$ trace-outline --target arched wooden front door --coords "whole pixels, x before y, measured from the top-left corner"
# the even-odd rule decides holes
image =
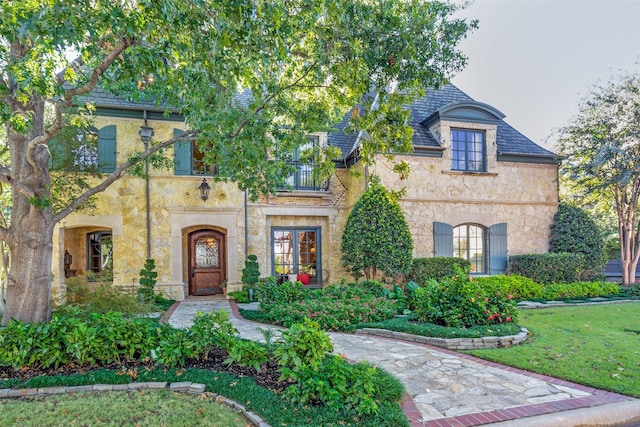
[[[200,230],[188,234],[189,252],[188,256],[189,274],[189,291],[190,295],[209,295],[222,293],[222,285],[226,278],[226,253],[225,234],[214,230]]]

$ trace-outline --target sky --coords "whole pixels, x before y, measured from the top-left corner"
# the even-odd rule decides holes
[[[548,149],[553,149],[556,139],[557,129],[568,124],[578,111],[578,107],[596,84],[609,82],[622,72],[640,72],[640,0],[477,0],[455,16],[479,19],[479,28],[474,31],[459,46],[468,58],[467,66],[451,82],[477,101],[486,103],[496,108],[506,115],[506,121],[530,139]]]

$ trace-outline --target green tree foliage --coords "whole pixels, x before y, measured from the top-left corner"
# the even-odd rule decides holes
[[[157,275],[155,261],[154,259],[146,259],[144,266],[140,271],[140,277],[139,281],[140,287],[138,291],[140,295],[144,295],[145,300],[149,301],[153,301],[155,294],[155,286],[157,282]]]
[[[555,215],[551,226],[550,247],[550,252],[559,253],[563,252],[572,253],[579,253],[584,255],[585,267],[584,265],[585,274],[583,279],[589,279],[595,274],[600,273],[605,263],[603,232],[593,218],[582,208],[565,203],[561,203]]]
[[[429,86],[438,86],[464,65],[465,59],[456,46],[474,24],[452,17],[458,7],[441,1],[289,0],[251,0],[242,2],[225,0],[149,0],[127,1],[85,0],[8,0],[0,3],[0,121],[5,127],[11,162],[0,162],[0,184],[11,187],[14,217],[22,219],[0,229],[0,240],[6,241],[14,258],[22,262],[11,267],[3,325],[11,318],[43,322],[51,319],[50,276],[53,226],[144,160],[155,162],[157,154],[177,140],[196,140],[206,162],[218,165],[218,180],[232,180],[254,196],[279,188],[291,171],[280,154],[305,144],[309,133],[330,130],[348,110],[362,100],[363,108],[355,121],[371,126],[361,148],[363,153],[408,151],[411,139],[407,115],[403,106]],[[190,128],[180,136],[164,141],[152,141],[148,151],[137,153],[74,197],[64,206],[52,208],[50,153],[63,125],[67,109],[81,103],[78,98],[98,87],[131,100],[154,99],[179,109]],[[329,174],[337,151],[326,147],[319,171]],[[70,124],[87,131],[89,105]],[[44,117],[48,107],[54,112],[51,124]],[[363,95],[373,89],[379,95],[363,100]]]
[[[241,280],[245,285],[254,286],[259,282],[260,272],[259,268],[259,264],[257,261],[257,256],[252,254],[247,257],[248,258],[245,262],[245,267],[242,271],[242,276]]]
[[[594,88],[584,103],[580,106],[578,114],[571,123],[562,129],[558,144],[560,154],[566,158],[561,167],[561,174],[564,183],[579,198],[587,198],[612,204],[617,215],[618,231],[620,238],[621,256],[623,267],[623,284],[632,284],[635,280],[635,271],[640,255],[638,204],[640,196],[640,138],[640,74],[628,74],[620,77],[606,84]]]
[[[411,270],[413,244],[411,234],[403,212],[394,196],[381,185],[377,183],[373,183],[356,203],[348,218],[341,244],[342,258],[342,264],[353,274],[356,279],[363,275],[368,279],[375,279],[378,270],[391,277],[407,274]]]

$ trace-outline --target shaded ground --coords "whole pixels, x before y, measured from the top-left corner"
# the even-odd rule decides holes
[[[280,393],[289,383],[278,381],[280,375],[277,364],[271,361],[264,365],[260,373],[250,367],[242,367],[235,364],[226,364],[222,363],[227,359],[227,352],[221,349],[213,349],[206,358],[190,359],[180,368],[195,368],[219,372],[224,372],[241,377],[249,377],[254,379],[258,385]],[[104,365],[78,365],[72,364],[54,368],[21,368],[15,371],[12,367],[0,366],[0,380],[13,379],[27,380],[31,378],[42,376],[85,374],[93,370],[104,369],[110,369],[126,372],[148,368],[158,367],[152,360],[124,363],[115,363]]]

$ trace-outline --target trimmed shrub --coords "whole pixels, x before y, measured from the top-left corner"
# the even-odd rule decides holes
[[[604,249],[604,242],[602,230],[585,210],[579,207],[570,205],[566,203],[561,203],[555,215],[551,226],[550,247],[550,253],[578,253],[584,255],[583,271],[581,275],[581,279],[591,279],[601,274],[606,260]]]
[[[543,298],[548,300],[572,298],[583,298],[603,296],[616,295],[620,293],[620,285],[615,283],[598,281],[596,282],[579,282],[564,284],[550,284],[545,286],[544,289]]]
[[[463,328],[507,322],[515,322],[519,313],[515,302],[510,295],[506,295],[499,292],[493,293],[486,292],[481,285],[468,276],[460,274],[449,279],[444,279],[439,282],[433,280],[425,286],[416,290],[415,295],[416,315],[420,321],[427,322],[450,327]]]
[[[453,276],[455,271],[461,271],[465,274],[470,274],[471,264],[467,259],[451,257],[435,257],[433,258],[420,258],[414,259],[412,269],[407,278],[408,280],[413,281],[420,285],[427,283],[430,279],[437,280],[441,280]]]
[[[478,283],[486,292],[494,294],[499,292],[505,295],[512,295],[514,299],[519,300],[538,298],[542,298],[544,293],[544,287],[529,278],[517,275],[496,275],[498,276],[478,277],[474,277],[474,281]]]
[[[368,190],[364,192],[355,205],[348,217],[341,243],[342,259],[342,265],[357,279],[364,275],[367,279],[375,279],[378,270],[388,276],[395,277],[408,274],[411,268],[413,245],[412,236],[402,210],[397,201],[390,192],[378,183],[372,183]]]
[[[264,282],[258,283],[255,292],[256,297],[263,308],[273,304],[286,304],[298,300],[309,291],[306,287],[305,289],[300,282],[291,282],[287,281],[280,284],[276,282],[275,278],[270,276],[266,278]]]
[[[569,283],[581,281],[581,276],[584,269],[584,255],[576,253],[548,253],[546,254],[539,254],[517,255],[509,257],[509,270],[511,274],[515,274],[527,277],[538,283],[544,284],[557,283]]]

